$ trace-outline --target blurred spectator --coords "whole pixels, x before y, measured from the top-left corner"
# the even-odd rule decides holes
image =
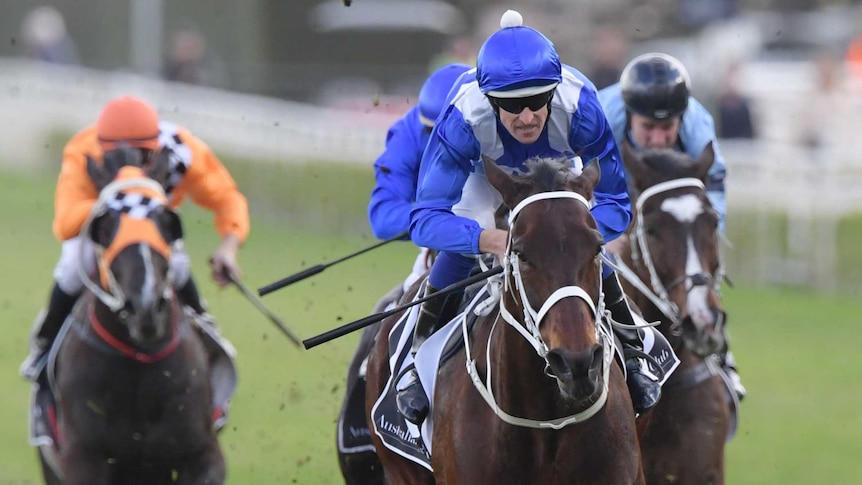
[[[587,77],[593,82],[598,90],[619,82],[622,69],[626,63],[627,51],[627,39],[622,31],[612,28],[599,28],[594,33],[592,37],[593,52],[592,70]]]
[[[749,99],[738,90],[738,81],[739,63],[732,63],[728,69],[724,77],[719,98],[718,115],[718,135],[722,138],[750,139],[755,138],[756,134],[754,129]]]
[[[76,48],[66,29],[65,22],[59,11],[50,6],[40,6],[30,11],[23,20],[21,25],[22,37],[26,46],[28,56],[34,59],[52,63],[70,65],[77,65],[79,62]]]
[[[225,87],[226,81],[223,66],[208,50],[206,40],[201,32],[192,28],[187,28],[176,31],[172,34],[170,39],[168,57],[165,63],[164,72],[165,79],[190,84],[219,87]]]
[[[814,70],[813,83],[809,92],[799,98],[806,101],[798,118],[800,122],[799,131],[800,143],[812,149],[833,148],[837,146],[854,143],[859,134],[859,124],[857,118],[856,107],[846,87],[842,63],[840,57],[831,52],[820,52],[811,60]]]

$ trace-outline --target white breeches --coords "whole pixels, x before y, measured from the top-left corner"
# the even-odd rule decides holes
[[[502,202],[502,197],[498,191],[490,185],[484,173],[478,173],[474,172],[469,175],[463,188],[461,200],[452,208],[454,214],[463,217],[477,221],[483,229],[496,229],[495,212]]]
[[[61,256],[54,270],[54,279],[62,291],[70,295],[75,295],[81,292],[83,288],[83,283],[80,278],[78,266],[83,264],[84,270],[87,274],[94,274],[96,270],[94,243],[86,237],[79,236],[62,242]],[[187,283],[190,276],[190,260],[183,246],[182,241],[178,241],[172,245],[171,265],[175,284],[177,288],[181,288]]]

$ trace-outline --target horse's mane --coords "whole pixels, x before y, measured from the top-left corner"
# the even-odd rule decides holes
[[[646,149],[641,152],[643,163],[656,173],[662,174],[666,176],[667,180],[695,176],[696,168],[695,162],[688,154],[671,149],[660,149],[653,148]]]
[[[552,191],[564,189],[572,174],[570,168],[568,159],[564,157],[533,157],[524,162],[529,171],[525,174],[541,191]]]

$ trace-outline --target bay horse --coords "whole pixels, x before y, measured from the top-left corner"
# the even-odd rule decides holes
[[[601,174],[597,161],[589,164],[576,178],[562,160],[543,159],[527,161],[530,170],[525,176],[510,175],[486,157],[482,166],[489,183],[502,195],[503,203],[511,209],[509,239],[504,264],[504,291],[498,307],[485,316],[479,316],[469,338],[465,335],[465,344],[438,371],[432,409],[434,426],[431,455],[433,477],[426,469],[389,451],[373,436],[389,484],[525,484],[644,484],[635,417],[621,367],[614,358],[611,331],[599,323],[603,310],[600,256],[603,240],[590,211],[589,200]],[[385,320],[368,363],[367,418],[389,376],[387,335],[395,319]]]
[[[671,149],[635,151],[627,141],[622,146],[623,161],[637,193],[633,221],[627,232],[630,244],[621,251],[622,268],[617,270],[627,295],[642,312],[646,321],[660,321],[658,328],[666,337],[682,362],[663,387],[662,394],[640,439],[647,484],[699,485],[724,483],[724,448],[730,425],[730,407],[715,355],[725,344],[726,316],[718,292],[723,275],[719,249],[718,215],[709,202],[704,186],[709,169],[714,161],[714,151],[710,143],[697,160]]]
[[[96,282],[81,270],[87,290],[70,317],[49,371],[58,402],[59,469],[47,478],[66,485],[151,484],[223,484],[226,476],[225,463],[213,425],[213,410],[207,351],[179,306],[172,284],[170,265],[171,245],[183,235],[178,215],[169,209],[161,186],[136,167],[123,167],[117,180],[104,188],[80,234],[95,243],[99,270]],[[48,470],[43,451],[43,469]]]

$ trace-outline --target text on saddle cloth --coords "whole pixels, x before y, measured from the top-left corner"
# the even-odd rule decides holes
[[[432,403],[436,381],[437,371],[449,348],[450,340],[459,338],[461,325],[464,319],[471,315],[480,303],[489,297],[487,290],[483,287],[472,299],[465,310],[426,340],[417,352],[415,358],[410,354],[413,332],[419,313],[418,306],[413,308],[394,325],[390,334],[390,377],[381,396],[372,409],[372,416],[374,420],[374,431],[381,439],[385,446],[394,452],[431,470],[430,458],[433,429],[433,413],[421,424],[421,431],[402,417],[395,404],[395,392],[397,381],[411,366],[415,367],[423,388]]]

